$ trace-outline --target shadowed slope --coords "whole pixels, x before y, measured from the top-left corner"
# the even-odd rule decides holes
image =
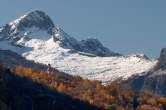
[[[98,110],[100,109],[91,105],[86,102],[80,101],[81,100],[71,98],[71,97],[58,92],[40,84],[32,82],[30,79],[24,77],[22,78],[10,72],[10,70],[5,68],[2,66],[0,66],[0,109],[11,110]]]

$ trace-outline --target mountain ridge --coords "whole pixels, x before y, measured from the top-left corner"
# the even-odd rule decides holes
[[[133,75],[142,75],[143,72],[145,75],[148,70],[152,68],[156,65],[157,61],[148,59],[145,55],[141,54],[130,55],[128,56],[124,56],[118,53],[113,52],[107,48],[102,45],[97,39],[93,39],[91,38],[86,40],[78,41],[66,33],[59,27],[55,27],[53,23],[48,19],[50,25],[46,26],[47,28],[40,28],[41,24],[36,21],[39,18],[30,17],[36,20],[22,20],[28,16],[24,15],[23,17],[17,19],[16,21],[25,21],[20,23],[21,25],[14,24],[14,31],[11,31],[11,27],[12,23],[10,23],[2,28],[0,31],[0,38],[2,38],[0,41],[0,47],[13,51],[26,58],[26,59],[45,64],[51,64],[53,67],[70,74],[75,75],[79,75],[85,78],[88,78],[92,80],[101,80],[104,82],[110,82],[115,80],[119,78],[126,79]],[[30,12],[30,16],[34,14],[36,12]],[[20,25],[24,30],[18,28]],[[42,25],[44,27],[46,23],[42,23]],[[45,13],[46,19],[49,18]],[[30,21],[31,26],[27,25]],[[50,31],[48,31],[51,30],[51,34]]]

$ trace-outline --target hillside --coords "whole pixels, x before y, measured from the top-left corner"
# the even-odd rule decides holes
[[[166,98],[160,98],[158,99],[149,93],[143,92],[138,92],[136,93],[132,91],[130,87],[127,87],[125,92],[122,90],[121,86],[117,84],[105,86],[102,86],[100,82],[96,81],[90,81],[87,79],[83,79],[78,76],[73,77],[68,75],[64,76],[60,73],[51,73],[49,74],[45,72],[41,71],[35,71],[30,68],[25,68],[21,66],[17,67],[16,70],[10,69],[5,67],[1,65],[0,68],[0,109],[7,110],[43,110],[47,109],[52,110],[58,109],[63,110],[101,110],[99,109],[108,110],[161,110],[165,110],[166,104]]]
[[[34,69],[46,71],[48,67],[48,65],[43,64],[39,63],[35,63],[35,62],[31,60],[27,60],[27,59],[21,56],[15,52],[9,50],[5,50],[0,48],[0,60],[1,64],[2,64],[8,67],[9,65],[9,67],[14,69],[20,65],[21,65],[26,68],[34,68]],[[59,72],[57,69],[53,68],[51,70],[55,72]]]
[[[100,110],[100,108],[94,106],[89,104],[88,102],[79,100],[80,99],[75,99],[69,96],[62,93],[58,92],[54,89],[50,88],[45,85],[41,83],[45,78],[41,79],[38,79],[40,82],[39,84],[37,81],[31,81],[33,80],[27,77],[25,77],[21,76],[27,74],[23,72],[19,75],[10,71],[9,69],[1,65],[0,68],[0,110],[79,110],[77,109],[82,110]],[[17,68],[17,72],[18,74],[18,70]],[[32,78],[36,78],[38,77],[34,77]]]
[[[133,76],[128,79],[129,80],[123,81],[120,83],[124,85],[124,86],[126,85],[130,85],[133,89],[133,90],[137,91],[144,90],[149,91],[155,95],[159,97],[160,96],[166,96],[166,86],[165,88],[166,82],[166,64],[165,66],[166,62],[166,50],[164,47],[161,51],[160,56],[158,59],[158,61],[154,68],[152,69],[146,74],[142,76]]]

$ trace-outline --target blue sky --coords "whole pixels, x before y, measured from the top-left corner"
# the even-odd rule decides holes
[[[149,58],[156,58],[159,56],[161,48],[166,47],[166,4],[166,0],[1,0],[0,5],[0,24],[1,26],[25,14],[26,12],[37,9],[41,10],[47,13],[53,20],[55,25],[59,26],[66,32],[72,36],[79,40],[84,39],[91,37],[98,38],[102,43],[113,51],[121,53],[125,55],[135,53],[142,53],[146,54]]]

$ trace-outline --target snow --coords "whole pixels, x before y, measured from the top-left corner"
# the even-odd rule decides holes
[[[48,40],[50,37],[51,36],[47,33],[48,32],[35,27],[31,27],[33,28],[28,28],[24,29],[27,31],[22,31],[21,34],[20,32],[18,36],[24,37],[28,37],[30,39],[37,39]]]
[[[138,55],[121,56],[117,57],[91,57],[79,54],[80,53],[69,53],[70,49],[65,49],[60,46],[60,41],[54,42],[53,38],[51,36],[48,40],[46,39],[38,39],[35,34],[33,34],[33,37],[31,34],[31,39],[27,41],[18,41],[19,43],[24,42],[23,44],[24,48],[17,48],[13,46],[8,44],[7,41],[1,41],[0,44],[0,48],[8,49],[16,52],[20,54],[24,57],[30,60],[35,60],[33,61],[45,64],[51,64],[51,66],[55,68],[65,72],[72,75],[79,75],[85,78],[87,78],[91,80],[100,80],[104,83],[109,81],[113,81],[119,78],[126,79],[133,75],[143,75],[139,73],[141,73],[145,72],[152,68],[157,62],[156,60],[150,60],[137,57]],[[29,50],[26,48],[30,48]]]
[[[70,52],[74,50],[73,46],[81,45],[86,48],[84,41],[82,41],[78,42],[75,38],[71,37],[60,28],[56,27],[53,31],[54,33],[52,37],[49,33],[48,35],[48,30],[40,29],[39,27],[35,27],[35,25],[28,28],[24,27],[24,30],[19,30],[17,29],[20,22],[20,21],[25,19],[30,21],[32,18],[33,22],[35,20],[43,20],[43,18],[39,16],[39,11],[35,11],[26,14],[23,16],[8,24],[12,28],[10,29],[16,31],[12,33],[9,34],[14,38],[20,38],[19,40],[14,42],[17,45],[13,45],[8,41],[6,40],[0,41],[0,48],[4,49],[8,49],[17,53],[29,60],[33,60],[40,63],[47,64],[51,64],[51,66],[55,68],[65,72],[72,75],[79,75],[83,77],[83,78],[87,78],[91,80],[100,80],[104,83],[114,81],[120,78],[125,79],[129,78],[133,75],[143,75],[143,73],[149,71],[149,68],[150,69],[156,65],[157,61],[158,60],[150,60],[146,58],[145,58],[143,54],[136,54],[127,56],[105,57],[99,57],[86,51],[87,53],[83,52],[79,52],[75,50],[75,52]],[[88,41],[94,42],[100,44],[99,40],[93,39],[89,39]],[[103,48],[97,48],[93,53],[103,51]],[[106,50],[106,53],[110,54],[113,53],[109,50]],[[60,45],[63,41],[63,44],[65,41],[65,47]],[[2,28],[0,28],[0,33],[2,30]]]
[[[37,10],[35,11],[31,11],[24,15],[9,23],[9,26],[11,26],[11,30],[12,30],[16,29],[20,22],[25,19],[30,20],[28,21],[35,20],[40,20],[38,19],[43,20],[45,19],[43,18],[37,13],[41,12]]]

